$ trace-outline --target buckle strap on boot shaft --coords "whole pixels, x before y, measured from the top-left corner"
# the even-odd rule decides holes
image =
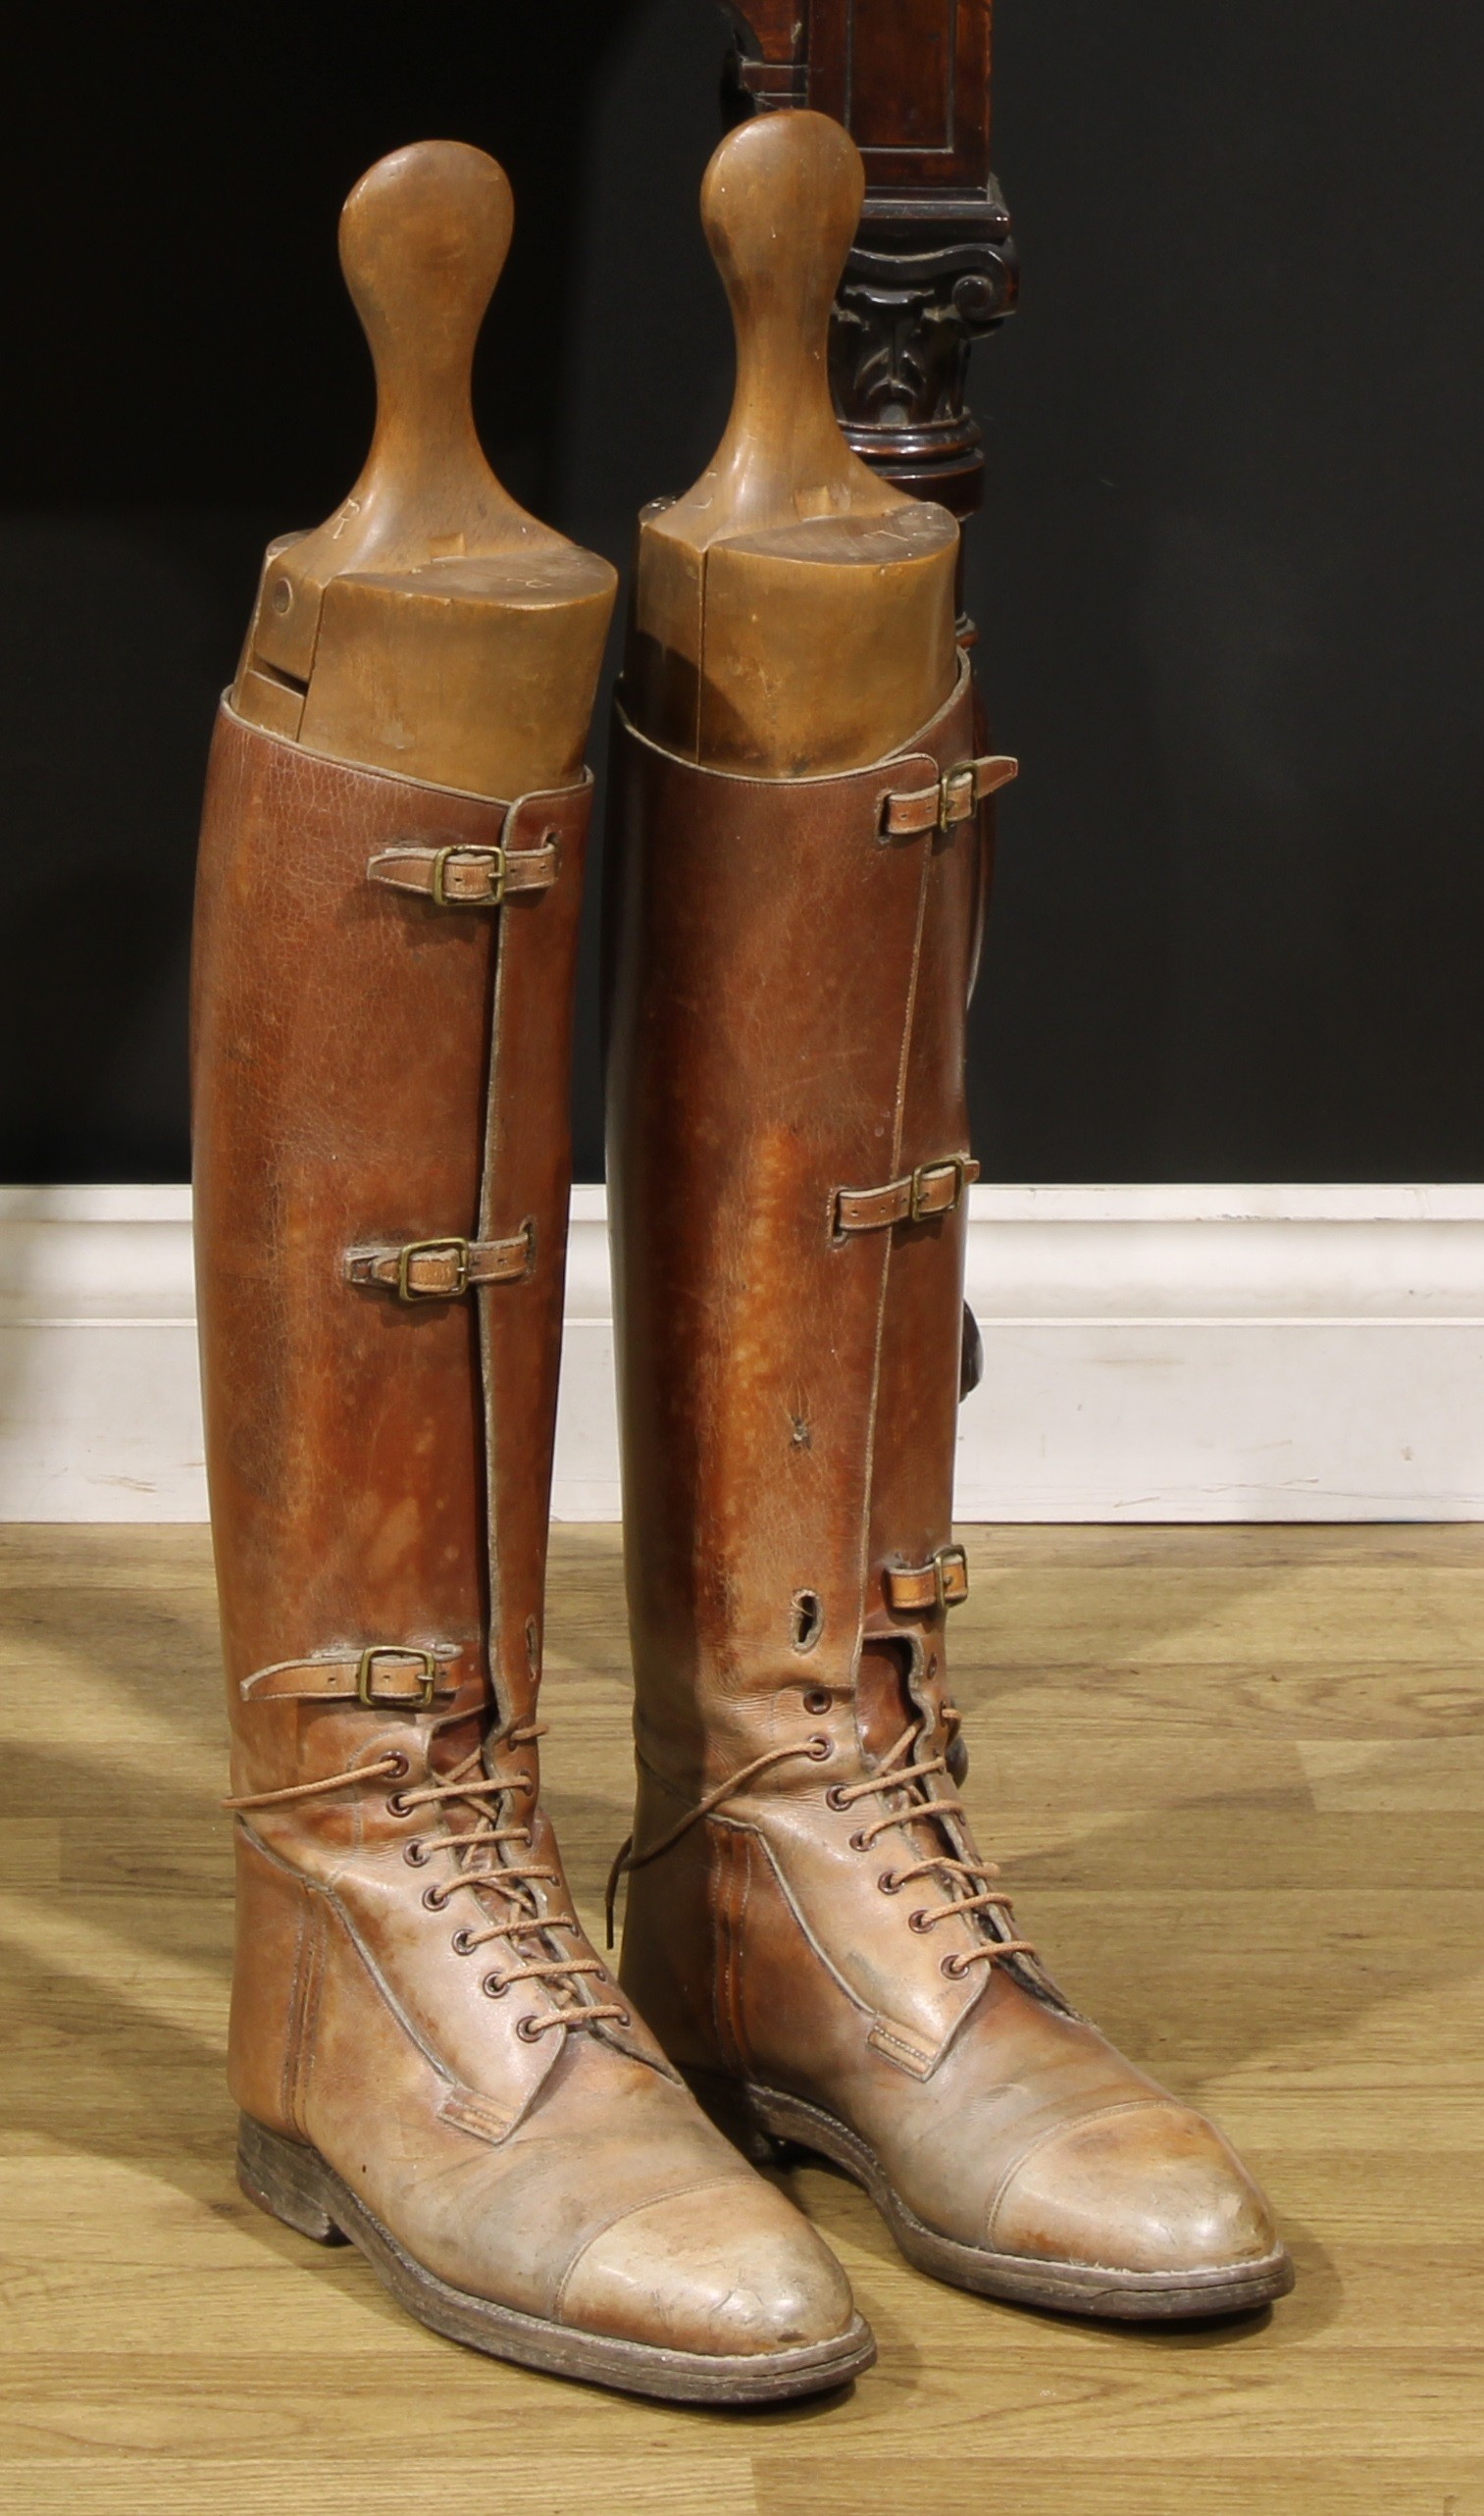
[[[886,796],[881,824],[882,836],[909,836],[935,829],[947,829],[970,818],[983,798],[1018,776],[1018,760],[1003,755],[982,755],[946,771],[933,786]]]
[[[274,1699],[312,1701],[355,1700],[367,1708],[431,1709],[435,1697],[455,1694],[459,1687],[459,1647],[448,1645],[427,1647],[383,1645],[352,1653],[275,1664],[241,1681],[239,1693],[249,1704]]]
[[[965,1188],[980,1175],[978,1162],[966,1155],[956,1155],[919,1164],[911,1173],[874,1189],[840,1189],[835,1200],[835,1227],[837,1234],[882,1229],[905,1221],[915,1222],[952,1212],[961,1203]]]
[[[483,1285],[519,1280],[529,1274],[533,1254],[533,1233],[529,1220],[517,1234],[506,1240],[480,1242],[453,1235],[391,1247],[373,1247],[347,1253],[344,1275],[349,1284],[386,1289],[404,1303],[454,1300]]]
[[[896,1613],[926,1613],[961,1604],[968,1596],[968,1573],[965,1550],[956,1544],[940,1547],[924,1566],[888,1566],[883,1574],[887,1603]]]
[[[511,895],[550,890],[561,870],[560,835],[585,823],[592,790],[591,772],[585,769],[579,781],[570,788],[532,792],[505,805],[491,798],[487,810],[498,815],[499,845],[461,840],[435,848],[407,842],[381,850],[367,862],[367,879],[429,899],[435,907],[495,909]],[[532,822],[539,827],[539,844],[524,847],[514,843]]]
[[[560,863],[558,847],[549,841],[535,849],[510,850],[501,846],[449,845],[435,849],[408,846],[384,851],[369,859],[367,879],[430,899],[435,906],[456,908],[497,908],[510,895],[548,890],[557,879]]]

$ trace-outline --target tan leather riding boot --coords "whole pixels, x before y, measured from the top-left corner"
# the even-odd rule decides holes
[[[538,1793],[537,1703],[570,1170],[568,1108],[573,985],[590,780],[579,762],[614,580],[503,500],[468,437],[465,507],[422,512],[384,477],[362,486],[328,533],[272,550],[243,670],[216,733],[202,847],[196,957],[195,1182],[209,1470],[231,1724],[238,1899],[229,2075],[242,2117],[239,2174],[249,2195],[309,2237],[355,2242],[402,2303],[436,2331],[527,2366],[681,2400],[768,2401],[839,2385],[875,2355],[837,2262],[810,2229],[712,2127],[582,1933]],[[477,151],[404,151],[369,180],[360,270],[420,231],[427,268],[402,306],[444,317],[504,180]],[[461,774],[412,776],[342,755],[351,743],[431,758],[408,690],[453,693],[494,650],[483,706],[453,711]],[[305,603],[321,605],[298,682],[287,640]],[[526,784],[496,784],[504,706]],[[446,499],[457,487],[448,451],[411,479]]]
[[[952,1787],[963,1767],[947,1685],[946,1624],[968,1583],[949,1524],[960,1346],[967,1152],[963,1022],[982,873],[975,800],[1009,765],[976,761],[967,671],[952,700],[905,752],[844,776],[770,781],[696,767],[621,726],[616,775],[622,879],[613,931],[609,1164],[619,1313],[627,1566],[636,1677],[639,1786],[620,1979],[719,2121],[822,2152],[866,2185],[910,2260],[947,2281],[998,2296],[1101,2316],[1190,2316],[1252,2307],[1286,2290],[1293,2276],[1261,2196],[1219,2131],[1132,2066],[1070,2008],[1022,1940]]]

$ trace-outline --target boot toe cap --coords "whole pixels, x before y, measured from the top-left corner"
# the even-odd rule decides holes
[[[1263,2261],[1278,2250],[1278,2238],[1264,2198],[1221,2134],[1203,2116],[1175,2104],[1152,2101],[1122,2106],[1069,2124],[1039,2141],[1004,2177],[991,2211],[987,2241],[997,2251],[1137,2275],[1210,2275]]]
[[[833,2255],[790,2204],[763,2183],[756,2194],[739,2195],[735,2185],[688,2191],[641,2205],[609,2224],[581,2250],[563,2280],[558,2311],[566,2324],[664,2348],[724,2357],[749,2357],[821,2346],[849,2333],[856,2316],[847,2281]]]

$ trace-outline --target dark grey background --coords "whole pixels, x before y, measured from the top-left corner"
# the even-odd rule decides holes
[[[1484,12],[1436,0],[1247,0],[1239,11],[1165,0],[998,0],[996,152],[1026,261],[1023,311],[976,359],[991,484],[969,574],[997,740],[1025,762],[1008,803],[973,1049],[976,1142],[989,1176],[1023,1179],[1453,1179],[1484,1175],[1481,509]],[[459,5],[223,15],[184,7],[31,16],[26,60],[9,59],[0,602],[0,1177],[166,1180],[185,1175],[183,1011],[195,812],[216,692],[230,675],[267,536],[319,520],[352,482],[370,428],[369,370],[333,261],[338,200],[376,155],[414,136],[464,136],[495,151],[517,187],[518,239],[480,361],[481,423],[503,477],[538,512],[623,562],[640,501],[690,481],[713,445],[729,393],[728,325],[693,214],[726,35],[707,0]],[[591,985],[580,1047],[578,1175],[601,1170]]]

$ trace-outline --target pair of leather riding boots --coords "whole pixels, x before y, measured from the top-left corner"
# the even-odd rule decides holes
[[[865,2184],[912,2263],[968,2290],[1094,2315],[1188,2317],[1257,2305],[1291,2278],[1261,2198],[1219,2133],[1121,2058],[1064,2000],[1023,1938],[958,1800],[964,1749],[947,1680],[947,1626],[968,1580],[949,1523],[968,1195],[963,1019],[986,882],[985,796],[1010,769],[983,752],[966,663],[932,723],[868,766],[811,778],[733,774],[679,756],[617,716],[609,798],[609,1146],[625,1520],[640,1777],[617,1978],[580,1927],[540,1799],[537,1706],[570,1174],[570,1050],[589,776],[499,796],[348,756],[311,721],[334,625],[328,597],[307,672],[273,665],[269,632],[310,596],[269,554],[259,645],[218,722],[201,854],[195,995],[195,1187],[209,1469],[231,1721],[238,1910],[230,2057],[246,2191],[308,2237],[355,2242],[409,2310],[441,2333],[528,2366],[678,2400],[777,2400],[837,2386],[870,2365],[875,2346],[830,2249],[749,2160],[779,2141],[825,2155]],[[474,579],[435,541],[412,590],[439,636]],[[370,639],[396,589],[374,550],[334,618]]]

